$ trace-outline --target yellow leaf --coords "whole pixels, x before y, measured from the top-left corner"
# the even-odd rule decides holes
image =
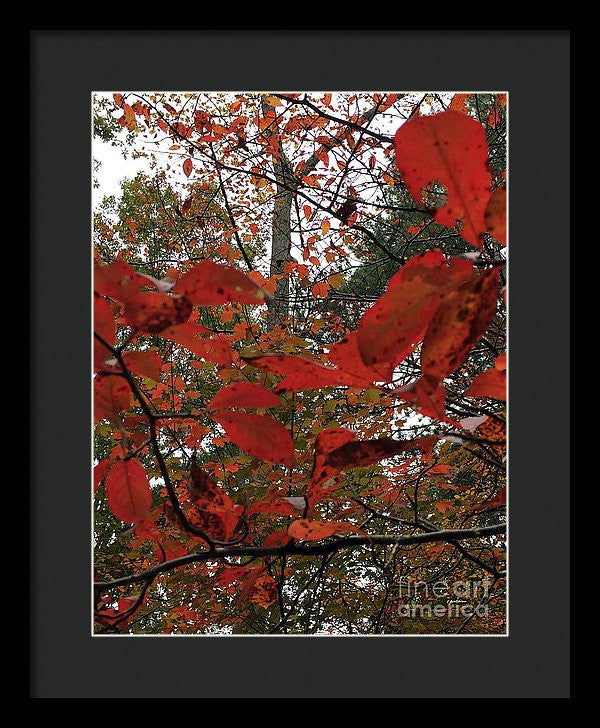
[[[342,273],[338,273],[332,275],[328,277],[328,283],[332,288],[336,289],[340,287],[345,281],[345,277]]]

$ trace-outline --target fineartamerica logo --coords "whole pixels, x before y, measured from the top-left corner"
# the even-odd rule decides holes
[[[449,582],[443,579],[433,582],[415,581],[402,576],[399,581],[397,616],[405,618],[430,617],[469,617],[474,614],[479,617],[484,617],[488,615],[488,606],[489,592],[492,582],[487,578],[481,580]]]

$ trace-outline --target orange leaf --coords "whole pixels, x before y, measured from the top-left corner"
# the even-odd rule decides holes
[[[187,158],[183,163],[183,170],[185,175],[189,178],[193,170],[193,163],[191,159]]]
[[[318,298],[325,298],[330,290],[330,286],[326,283],[322,282],[318,282],[312,286],[311,290],[313,297]]]
[[[466,114],[468,114],[468,109],[466,105],[466,101],[474,94],[468,93],[456,93],[453,97],[451,102],[449,106],[449,109]]]
[[[188,322],[168,327],[160,332],[160,336],[188,349],[199,357],[217,364],[227,366],[232,363],[231,349],[226,338],[219,335],[205,336],[212,333],[209,329],[191,322]]]
[[[277,583],[266,571],[262,571],[255,581],[250,591],[249,596],[250,601],[261,607],[266,608],[276,601],[277,597]]]
[[[499,400],[506,401],[506,371],[493,368],[480,373],[475,379],[465,394],[467,397],[481,398],[490,397]]]

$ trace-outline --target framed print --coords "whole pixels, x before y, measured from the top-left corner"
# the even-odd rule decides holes
[[[547,598],[548,583],[568,585],[567,390],[555,386],[556,368],[568,373],[568,32],[217,31],[38,31],[32,34],[34,362],[32,697],[379,697],[568,697],[568,609]],[[469,676],[443,666],[494,664]],[[549,213],[547,187],[565,204]],[[551,130],[539,117],[545,103],[552,105]],[[432,660],[443,668],[435,678],[424,674]],[[553,371],[543,365],[553,339]],[[235,665],[235,678],[220,680]],[[550,439],[562,447],[549,454]]]

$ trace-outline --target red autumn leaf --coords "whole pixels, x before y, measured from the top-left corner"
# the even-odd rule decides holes
[[[199,357],[214,363],[227,366],[232,363],[231,349],[226,338],[219,335],[215,335],[207,328],[191,322],[186,322],[181,324],[167,327],[160,332],[160,336],[188,349]]]
[[[274,374],[284,376],[283,380],[279,382],[275,389],[276,392],[298,392],[306,389],[345,386],[359,386],[364,385],[364,380],[340,370],[321,365],[311,360],[291,355],[277,354],[269,354],[256,357],[241,357],[245,362],[263,371]]]
[[[453,97],[451,102],[449,106],[449,109],[466,114],[468,114],[468,108],[466,105],[466,101],[474,94],[468,93],[456,93]]]
[[[249,569],[242,585],[241,591],[238,596],[238,600],[241,602],[245,600],[249,595],[254,585],[262,571],[262,568],[253,568]]]
[[[496,357],[495,364],[495,368],[502,371],[506,370],[507,364],[507,355],[505,351]]]
[[[116,300],[121,301],[145,288],[153,287],[152,282],[147,278],[136,273],[133,268],[122,260],[118,260],[106,265],[96,267],[94,271],[94,291],[100,294]]]
[[[112,309],[107,300],[97,295],[94,298],[94,332],[101,336],[104,341],[111,346],[114,346],[116,341],[116,324]],[[104,367],[104,363],[107,359],[112,357],[111,352],[96,338],[94,338],[94,371],[96,372]]]
[[[492,107],[488,115],[487,119],[488,125],[492,128],[496,127],[500,119],[500,115],[498,110],[496,107]]]
[[[395,134],[396,163],[414,200],[421,205],[421,192],[431,181],[438,180],[447,188],[447,204],[435,212],[434,217],[438,223],[454,228],[458,220],[463,224],[459,234],[467,241],[477,247],[481,246],[481,234],[485,231],[484,214],[490,192],[491,178],[487,163],[488,150],[483,126],[476,120],[457,111],[449,110],[439,114],[418,117],[403,124]]]
[[[206,361],[223,366],[228,366],[233,362],[231,348],[226,337],[219,334],[214,336],[204,338],[197,343],[194,347],[194,352],[198,357],[202,358]]]
[[[315,453],[313,466],[310,479],[307,488],[307,500],[311,508],[327,495],[338,487],[340,481],[339,468],[327,464],[326,460],[329,453],[354,439],[354,434],[345,428],[332,428],[320,432],[317,436],[314,449]],[[333,484],[326,484],[333,479]]]
[[[313,298],[325,298],[328,294],[330,287],[327,283],[321,282],[317,282],[312,286],[311,291]]]
[[[435,378],[425,375],[408,387],[404,387],[395,389],[391,393],[404,401],[415,405],[425,415],[440,420],[444,420],[446,416],[445,409],[445,386]]]
[[[259,271],[253,270],[246,274],[249,279],[262,289],[267,296],[271,296],[275,293],[277,282],[276,276],[266,277]]]
[[[249,600],[260,607],[266,608],[276,601],[277,597],[277,582],[266,571],[262,571],[255,580],[253,585],[249,593]]]
[[[243,578],[249,573],[249,567],[243,566],[233,566],[224,569],[217,574],[214,578],[214,584],[220,587],[226,587]]]
[[[432,475],[448,475],[454,470],[453,466],[445,464],[439,464],[427,469],[427,475],[431,476]]]
[[[176,296],[158,292],[146,292],[132,295],[126,299],[124,317],[131,326],[145,333],[158,333],[167,327],[187,321],[192,311],[192,303],[184,296]]]
[[[115,462],[106,478],[106,490],[108,506],[116,517],[127,523],[136,523],[142,521],[148,516],[152,503],[152,496],[148,479],[144,469],[140,462],[136,458]]]
[[[131,390],[128,383],[123,377],[115,375],[103,376],[105,375],[97,375],[94,380],[94,417],[98,420],[105,419],[118,424],[120,421],[121,413],[128,410],[131,405]]]
[[[266,292],[239,270],[227,265],[217,264],[210,260],[204,260],[186,273],[178,280],[173,289],[173,293],[185,295],[194,305],[213,306],[231,302],[252,305],[259,305],[265,302]]]
[[[378,363],[368,367],[362,360],[358,346],[358,331],[353,331],[346,334],[346,336],[331,347],[328,357],[331,363],[338,367],[342,371],[364,381],[369,384],[378,381],[388,382],[391,378],[393,369],[389,362]]]
[[[441,380],[456,370],[464,360],[467,354],[485,332],[495,315],[498,292],[498,268],[484,273],[476,274],[457,286],[447,295],[430,322],[423,343],[421,354],[421,362],[422,374]]]
[[[472,263],[463,259],[446,259],[439,250],[434,249],[412,259],[393,276],[385,293],[361,318],[358,331],[358,347],[364,363],[369,366],[385,363],[393,367],[408,356],[425,334],[430,320],[447,295],[453,292],[457,284],[471,276],[473,268]]]
[[[94,468],[93,473],[93,481],[94,485],[93,490],[95,494],[101,482],[103,481],[111,467],[115,461],[111,460],[103,460],[97,464]]]
[[[474,512],[483,510],[487,510],[499,507],[505,505],[506,501],[506,486],[503,486],[494,497],[490,500],[484,503],[474,506],[467,508],[464,512]]]
[[[422,448],[430,449],[430,437],[401,441],[386,437],[374,440],[358,441],[353,440],[328,453],[324,460],[324,465],[339,470],[368,466],[381,460],[389,458],[411,449]]]
[[[194,461],[192,461],[190,473],[190,478],[188,482],[188,493],[191,501],[197,508],[214,513],[218,513],[235,512],[235,507],[231,499],[222,489],[212,477]]]
[[[475,379],[465,394],[467,397],[482,398],[490,397],[499,400],[506,401],[506,371],[493,368],[480,373]]]
[[[293,539],[304,541],[317,541],[338,534],[353,533],[360,534],[364,533],[359,528],[351,524],[345,522],[321,521],[315,521],[307,519],[299,519],[290,524],[288,529],[288,533]]]
[[[272,418],[267,416],[227,411],[219,411],[212,415],[213,419],[221,425],[230,439],[244,451],[260,459],[289,466],[293,465],[294,455],[294,446],[288,430],[280,423]]]
[[[196,529],[200,531],[210,538],[215,541],[226,542],[230,540],[235,530],[238,519],[236,515],[230,512],[215,513],[202,509],[197,508],[192,506],[183,510],[189,523]],[[181,530],[186,530],[169,502],[164,505],[164,511],[168,520]],[[200,536],[195,537],[205,542]]]
[[[506,188],[502,186],[495,189],[490,196],[485,211],[484,219],[487,231],[501,244],[506,245],[506,225],[507,221],[506,214]]]
[[[289,516],[293,515],[297,512],[292,505],[285,499],[280,496],[268,496],[254,503],[247,509],[246,513],[249,516],[259,513],[266,513]]]
[[[118,602],[117,609],[109,608],[100,610],[94,614],[94,619],[102,624],[111,626],[119,630],[123,630],[143,606],[146,597],[140,598],[140,595],[135,594],[126,597],[122,597]]]
[[[182,167],[183,167],[184,174],[189,178],[193,170],[193,163],[191,159],[192,158],[186,158],[186,159],[183,163]]]
[[[235,382],[217,393],[206,406],[207,410],[213,410],[229,408],[257,408],[282,406],[284,404],[282,400],[272,392],[256,384],[245,382]]]
[[[266,547],[277,547],[286,545],[290,540],[290,536],[287,532],[281,531],[275,531],[268,535],[262,544]]]
[[[126,368],[139,376],[151,379],[157,382],[159,381],[162,368],[162,360],[158,352],[154,350],[148,350],[146,351],[132,351],[123,353],[123,358]]]

